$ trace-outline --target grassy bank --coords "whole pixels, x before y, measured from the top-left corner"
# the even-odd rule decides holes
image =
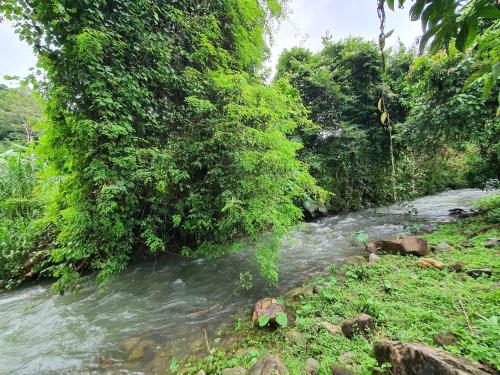
[[[320,362],[320,374],[331,374],[331,366],[340,364],[357,374],[371,374],[377,365],[372,353],[373,343],[383,338],[400,341],[423,343],[439,347],[435,336],[441,333],[452,333],[454,343],[443,345],[449,351],[500,369],[500,327],[498,315],[500,304],[499,271],[500,267],[499,248],[485,248],[487,238],[500,237],[499,214],[499,196],[482,204],[482,208],[488,210],[482,215],[439,226],[438,230],[425,236],[432,247],[446,242],[451,248],[437,252],[428,255],[446,266],[459,262],[463,265],[464,271],[475,268],[489,268],[493,270],[493,276],[473,278],[465,272],[453,272],[446,267],[441,270],[433,268],[423,269],[416,265],[418,258],[386,255],[374,264],[347,265],[340,267],[332,267],[331,275],[311,280],[308,285],[314,285],[316,293],[309,293],[282,301],[295,315],[295,322],[288,327],[275,330],[256,328],[249,319],[238,320],[232,332],[227,332],[220,342],[227,341],[227,337],[239,337],[239,343],[228,348],[212,349],[212,354],[201,360],[193,360],[176,372],[193,373],[203,369],[208,374],[217,374],[226,368],[241,367],[249,369],[262,355],[277,354],[292,374],[305,374],[304,367],[308,358],[313,358]],[[375,318],[376,328],[370,337],[357,336],[352,340],[347,338],[341,333],[331,333],[343,320],[352,318],[361,313],[367,313]],[[219,339],[212,346],[218,346]]]

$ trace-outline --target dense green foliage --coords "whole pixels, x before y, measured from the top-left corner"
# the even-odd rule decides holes
[[[205,254],[220,254],[236,240],[258,241],[256,257],[263,274],[272,281],[276,280],[276,238],[301,219],[300,202],[305,199],[321,200],[323,194],[308,173],[306,165],[294,157],[301,145],[287,139],[286,135],[308,122],[296,91],[282,81],[266,88],[257,73],[267,52],[264,36],[271,19],[281,15],[281,5],[278,1],[237,0],[164,2],[151,0],[111,2],[84,1],[9,1],[2,7],[8,17],[16,21],[22,36],[35,46],[50,81],[48,111],[49,120],[40,148],[55,174],[64,176],[54,192],[48,214],[57,229],[56,247],[52,252],[53,269],[64,287],[75,286],[80,272],[87,270],[98,270],[98,281],[104,281],[126,267],[132,257],[173,249],[191,253],[190,248]]]
[[[287,78],[299,90],[305,105],[310,111],[310,118],[318,126],[295,133],[305,145],[300,155],[311,167],[311,171],[323,187],[335,194],[332,209],[339,210],[356,208],[393,201],[392,180],[389,139],[393,136],[395,163],[395,191],[399,199],[429,194],[443,189],[464,186],[480,186],[489,180],[499,177],[499,119],[495,118],[497,87],[484,98],[482,84],[468,80],[480,64],[485,64],[483,51],[479,49],[462,53],[452,49],[449,54],[442,53],[417,57],[414,51],[401,47],[388,53],[385,73],[380,68],[380,53],[375,43],[352,38],[339,42],[324,41],[324,49],[315,55],[300,47],[284,52],[280,60],[277,75],[280,79]],[[383,90],[386,96],[384,104],[391,117],[392,134],[387,133],[387,125],[382,127],[377,106]],[[490,28],[478,39],[497,50],[494,40],[499,38],[499,28]]]
[[[332,266],[332,275],[309,281],[322,289],[320,293],[301,296],[299,300],[284,299],[284,303],[296,314],[294,327],[267,330],[259,328],[248,319],[239,320],[229,335],[240,337],[239,343],[231,347],[225,347],[216,343],[229,341],[223,336],[215,340],[217,347],[212,355],[201,360],[197,359],[181,368],[188,374],[196,374],[201,368],[208,373],[220,373],[222,369],[236,367],[250,368],[260,357],[270,354],[277,354],[292,374],[303,375],[307,359],[314,358],[320,362],[319,373],[330,374],[332,365],[340,365],[358,374],[372,374],[379,366],[373,356],[373,343],[385,339],[406,342],[417,342],[439,347],[434,338],[439,333],[451,332],[457,339],[455,344],[446,345],[445,350],[500,369],[498,302],[498,272],[491,277],[474,278],[445,269],[423,269],[416,266],[417,258],[385,255],[375,264]],[[433,258],[447,265],[462,261],[466,269],[489,267],[497,271],[500,265],[495,249],[485,248],[484,243],[488,238],[500,236],[500,229],[491,225],[486,215],[450,224],[442,225],[433,233],[426,236],[430,244],[435,246],[443,242],[451,244],[452,248],[444,252],[431,254]],[[324,325],[324,321],[336,326],[343,320],[352,318],[361,313],[367,313],[375,318],[375,332],[367,337],[358,334],[351,340],[340,333],[336,334],[329,332]],[[480,207],[491,210],[500,208],[498,194],[494,199],[481,202]],[[463,247],[464,241],[470,242],[470,247]]]

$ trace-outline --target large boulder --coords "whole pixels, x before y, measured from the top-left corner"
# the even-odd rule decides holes
[[[281,313],[279,312],[285,313],[284,308],[280,305],[276,299],[272,298],[263,298],[255,303],[254,308],[252,319],[256,324],[261,316],[265,316],[269,317],[269,324],[276,325],[276,314]]]
[[[387,374],[398,375],[479,375],[496,374],[493,370],[484,365],[423,344],[387,341],[376,343],[374,347],[374,353],[377,360],[380,364],[387,362],[391,364],[391,370]]]
[[[248,371],[247,375],[289,375],[289,371],[281,362],[277,356],[269,355],[262,358]]]
[[[374,330],[374,318],[367,314],[361,314],[353,319],[344,321],[341,325],[341,329],[345,336],[349,338],[353,338],[357,334],[361,334],[366,335],[370,333],[370,332]]]
[[[415,236],[408,236],[400,239],[388,240],[381,240],[370,243],[366,245],[366,250],[371,253],[380,253],[380,252],[392,254],[408,255],[423,256],[427,255],[429,251],[428,246],[427,240],[423,238]]]

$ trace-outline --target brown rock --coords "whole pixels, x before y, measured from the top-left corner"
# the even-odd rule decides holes
[[[386,341],[375,344],[374,349],[375,357],[380,364],[387,362],[391,364],[390,374],[397,375],[480,375],[493,374],[492,372],[488,372],[488,368],[480,363],[470,361],[466,359],[438,349],[431,347],[427,345],[412,343],[407,344],[399,342]]]
[[[465,248],[470,248],[474,246],[471,241],[467,240],[465,240],[461,242],[461,245]]]
[[[276,324],[276,314],[280,312],[286,313],[285,312],[284,308],[280,305],[276,299],[272,298],[265,298],[256,302],[254,308],[252,319],[254,323],[257,323],[259,318],[262,316],[267,316],[270,320],[270,324]]]
[[[482,276],[486,276],[490,277],[492,274],[492,270],[488,268],[483,268],[485,269],[471,269],[467,271],[467,274],[472,277],[476,278]]]
[[[378,253],[379,249],[377,248],[377,244],[374,242],[370,242],[366,244],[365,250],[370,253],[374,253],[374,254]]]
[[[454,333],[450,332],[444,332],[442,333],[438,333],[438,334],[434,336],[434,342],[438,345],[442,346],[443,347],[452,345],[456,345],[458,343],[458,339],[456,335]]]
[[[316,360],[312,358],[308,358],[306,362],[306,365],[304,369],[306,375],[318,375],[320,363]]]
[[[332,375],[355,375],[354,372],[343,367],[338,365],[334,365],[332,368]]]
[[[335,325],[329,322],[325,321],[321,322],[318,324],[323,327],[329,332],[334,335],[339,335],[342,331],[341,327],[337,325]]]
[[[459,273],[463,271],[464,264],[461,262],[457,262],[452,264],[451,263],[448,267],[448,270],[451,271]]]
[[[435,260],[431,258],[422,258],[418,260],[416,264],[419,268],[435,268],[440,270],[444,268],[444,265],[438,261]]]
[[[344,364],[349,364],[354,357],[355,357],[355,353],[353,351],[349,351],[340,355],[338,358],[339,361]]]
[[[345,336],[351,339],[354,335],[359,333],[365,335],[374,330],[374,319],[369,315],[365,314],[361,314],[353,319],[342,322],[341,329]]]
[[[289,371],[281,362],[277,356],[269,355],[262,358],[249,370],[247,375],[289,375]]]
[[[390,254],[411,255],[420,256],[424,256],[428,254],[428,247],[427,240],[423,238],[414,236],[408,236],[400,239],[394,240],[386,240],[376,241],[375,244],[376,248],[381,250],[382,252],[386,252]]]
[[[233,368],[228,368],[221,371],[221,375],[245,375],[247,372],[247,370],[241,367],[237,367]]]

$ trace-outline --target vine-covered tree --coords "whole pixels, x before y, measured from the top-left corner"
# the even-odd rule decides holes
[[[274,281],[277,277],[274,241],[264,234],[281,235],[303,215],[297,203],[309,196],[318,200],[322,194],[309,174],[306,165],[294,158],[301,145],[286,138],[299,125],[308,125],[300,99],[286,82],[278,82],[272,87],[263,87],[258,72],[268,51],[264,36],[272,19],[281,16],[282,8],[279,0],[186,0],[174,1],[152,0],[57,0],[9,0],[1,5],[5,15],[16,22],[21,35],[34,46],[50,80],[48,111],[49,121],[41,146],[45,156],[63,178],[55,192],[49,212],[57,230],[52,259],[56,264],[54,274],[60,278],[59,286],[74,286],[81,272],[90,269],[98,271],[98,281],[104,281],[127,266],[130,259],[141,254],[177,250],[182,246],[211,254],[223,252],[235,241],[247,239],[258,242],[256,258],[264,275]]]

